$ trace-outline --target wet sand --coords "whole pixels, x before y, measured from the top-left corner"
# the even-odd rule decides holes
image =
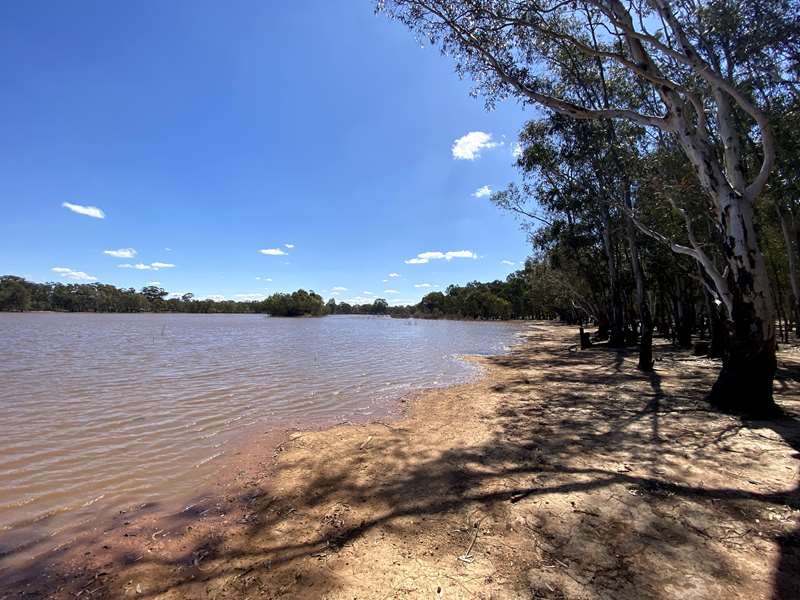
[[[800,418],[800,354],[795,347],[781,352],[775,398],[793,416],[777,421],[747,422],[711,411],[701,399],[716,373],[716,364],[659,342],[655,375],[636,371],[636,355],[598,347],[576,353],[574,329],[543,323],[532,325],[524,343],[505,356],[472,359],[486,368],[484,377],[472,383],[417,394],[403,419],[290,434],[271,443],[256,440],[243,449],[235,468],[221,474],[215,494],[201,496],[195,505],[168,515],[120,515],[112,528],[35,566],[36,575],[0,590],[0,598],[520,598],[800,598]]]

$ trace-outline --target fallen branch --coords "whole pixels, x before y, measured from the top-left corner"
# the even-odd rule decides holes
[[[474,562],[474,557],[471,553],[472,549],[473,549],[479,534],[479,527],[482,522],[486,517],[486,515],[474,524],[474,529],[475,531],[472,539],[467,549],[461,556],[457,557],[457,559],[468,564]]]
[[[476,523],[475,531],[472,539],[465,553],[458,557],[457,559],[468,564],[474,562],[474,557],[471,553],[478,536],[479,528]]]

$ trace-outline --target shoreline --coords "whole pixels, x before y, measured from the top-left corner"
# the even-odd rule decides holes
[[[485,377],[485,370],[473,360],[490,355],[454,354],[453,359],[472,364],[463,381],[442,385],[432,382],[426,386],[411,389],[394,399],[387,401],[377,415],[351,417],[343,421],[298,422],[298,417],[276,424],[259,423],[231,437],[224,457],[214,461],[220,471],[219,475],[197,482],[201,486],[198,493],[189,495],[184,492],[161,501],[150,501],[117,507],[99,518],[91,530],[61,541],[53,548],[39,552],[34,557],[20,559],[23,563],[18,571],[0,569],[0,588],[26,586],[31,580],[40,578],[40,564],[50,562],[69,563],[70,578],[82,569],[80,562],[85,556],[94,555],[94,560],[106,562],[112,557],[108,553],[88,551],[89,547],[103,549],[111,540],[117,547],[124,546],[131,557],[142,557],[142,552],[135,541],[147,529],[164,533],[160,523],[188,515],[199,520],[192,528],[194,538],[224,526],[225,521],[214,514],[214,508],[230,502],[230,495],[242,495],[253,481],[268,480],[279,457],[287,444],[306,434],[325,432],[338,427],[359,427],[399,422],[407,418],[412,406],[421,396],[441,390],[474,383]],[[520,339],[526,330],[521,330],[500,356],[509,353],[514,347],[523,343]],[[61,311],[25,311],[26,313],[61,314]],[[13,549],[7,555],[12,558],[17,551]],[[113,314],[88,312],[84,314]],[[5,600],[6,596],[0,594],[0,600]],[[0,566],[4,556],[0,553]]]
[[[521,326],[433,323],[419,329],[388,321],[338,320],[318,330],[327,337],[343,331],[341,340],[314,349],[305,342],[295,344],[295,331],[316,333],[319,323],[286,322],[261,325],[268,320],[230,316],[237,336],[225,336],[229,356],[238,356],[236,348],[257,342],[256,352],[243,351],[245,360],[238,364],[204,351],[220,325],[192,325],[207,319],[178,316],[163,315],[126,330],[126,340],[108,333],[140,317],[114,319],[91,335],[99,341],[88,345],[91,360],[110,369],[98,394],[76,377],[75,384],[64,389],[63,400],[80,404],[74,413],[64,413],[64,417],[42,418],[57,436],[51,446],[46,432],[21,441],[10,420],[6,425],[10,455],[5,461],[18,469],[2,472],[8,483],[0,501],[0,582],[38,557],[86,537],[117,515],[180,509],[174,498],[192,498],[197,489],[220,490],[218,474],[229,472],[239,445],[265,439],[261,432],[332,425],[347,420],[381,419],[400,404],[396,400],[420,386],[436,387],[476,377],[473,368],[454,357],[455,352],[503,352]],[[57,415],[63,392],[48,382],[64,368],[55,349],[37,364],[13,359],[7,365],[11,383],[0,403],[10,406],[20,423],[37,422],[37,413]],[[44,448],[54,456],[56,465],[67,464],[56,477],[36,462],[14,464],[16,448]],[[366,347],[344,341],[362,338],[361,332],[396,332],[403,353],[392,356],[388,344],[375,335]],[[56,314],[51,318],[65,323],[64,330],[48,348],[63,346],[82,328],[81,319]],[[266,333],[277,330],[289,353],[282,356],[260,341]],[[34,323],[39,335],[53,328],[46,315],[33,315],[18,328],[21,332]],[[35,402],[20,403],[22,410],[15,411],[15,387],[30,385]],[[141,369],[136,360],[112,361],[110,354],[91,350],[108,346],[121,357],[132,356],[129,345],[147,364]],[[78,493],[62,492],[63,482],[79,482]],[[81,458],[84,447],[95,460],[85,464]],[[95,410],[94,405],[113,406],[113,411]],[[83,367],[67,359],[75,374]],[[38,488],[16,487],[33,481]],[[181,383],[186,376],[186,385],[170,385],[171,379]],[[233,345],[234,338],[246,341],[244,345]],[[160,321],[167,318],[166,335]],[[80,443],[77,455],[69,450]],[[293,356],[309,364],[304,368]],[[420,336],[432,343],[418,343]],[[103,450],[107,439],[111,452]],[[100,436],[88,435],[87,427]]]
[[[417,391],[405,403],[405,413],[388,423],[341,424],[316,430],[287,432],[273,453],[245,445],[239,450],[251,468],[224,474],[239,485],[159,522],[132,521],[111,538],[97,540],[46,565],[49,578],[15,590],[31,598],[221,598],[258,597],[325,598],[443,597],[645,598],[692,597],[772,598],[772,590],[800,590],[800,571],[791,552],[800,524],[800,497],[797,487],[800,428],[797,421],[743,425],[737,419],[711,412],[698,397],[713,376],[714,362],[660,345],[656,375],[637,373],[632,353],[596,348],[576,353],[569,350],[575,333],[566,325],[532,324],[505,355],[466,358],[485,368],[472,382]],[[800,359],[781,352],[781,365],[794,373],[776,391],[780,402],[796,415],[800,408]],[[764,455],[770,463],[755,466]]]

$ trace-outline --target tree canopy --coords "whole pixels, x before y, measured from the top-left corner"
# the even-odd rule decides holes
[[[613,346],[623,344],[627,308],[621,287],[627,262],[635,285],[641,344],[640,369],[653,368],[646,354],[653,327],[647,269],[643,269],[641,235],[696,263],[692,266],[672,258],[671,264],[699,279],[701,293],[708,293],[723,342],[723,366],[709,398],[721,407],[753,414],[773,411],[772,382],[776,368],[776,319],[781,319],[781,287],[776,283],[777,263],[766,256],[770,243],[763,240],[768,223],[762,222],[765,203],[775,202],[789,261],[794,306],[799,308],[796,269],[796,225],[786,196],[794,181],[796,149],[782,130],[796,113],[800,67],[800,7],[790,0],[647,0],[625,3],[620,0],[385,0],[377,6],[453,59],[457,73],[470,78],[488,106],[509,97],[546,109],[542,122],[528,124],[520,140],[526,152],[520,166],[530,182],[524,189],[510,188],[494,199],[498,205],[544,224],[547,235],[573,253],[594,236],[602,244],[608,298],[606,314]],[[529,199],[557,217],[545,216],[525,205]],[[681,314],[686,314],[690,303],[681,301]],[[628,257],[618,254],[623,239]]]

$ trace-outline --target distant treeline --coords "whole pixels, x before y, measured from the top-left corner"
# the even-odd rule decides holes
[[[167,290],[156,286],[147,286],[139,290],[98,283],[36,283],[11,275],[0,277],[0,311],[44,311],[129,313],[144,312],[220,313],[259,313],[277,316],[321,316],[331,314],[365,314],[425,318],[488,319],[550,318],[563,313],[557,288],[548,284],[548,268],[529,260],[524,269],[508,275],[506,280],[487,283],[474,282],[461,286],[451,285],[443,292],[430,292],[416,305],[390,306],[386,299],[377,298],[370,304],[351,304],[330,299],[326,303],[318,293],[301,289],[291,293],[276,293],[262,300],[245,301],[198,299],[191,293],[169,299]]]
[[[147,286],[138,291],[133,288],[118,288],[112,285],[97,283],[35,283],[16,276],[1,276],[0,281],[0,311],[29,311],[94,312],[121,313],[153,312],[220,313],[266,313],[278,316],[299,316],[306,315],[317,316],[326,314],[326,308],[322,297],[312,291],[299,290],[290,294],[278,292],[261,301],[244,301],[197,299],[190,293],[174,298],[167,298],[169,292],[159,286]]]

